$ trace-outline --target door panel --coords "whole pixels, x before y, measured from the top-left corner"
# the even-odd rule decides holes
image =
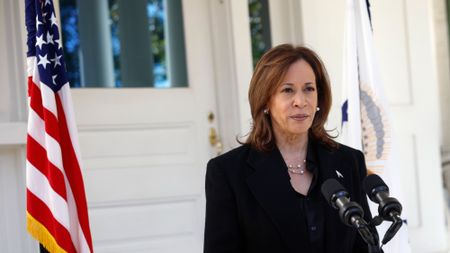
[[[204,208],[204,178],[206,162],[211,154],[207,133],[210,126],[207,117],[209,111],[216,112],[214,101],[214,76],[207,0],[183,1],[183,10],[185,30],[186,54],[189,88],[154,89],[148,88],[113,89],[73,89],[73,93],[83,159],[85,180],[95,251],[102,252],[200,252],[202,247]]]

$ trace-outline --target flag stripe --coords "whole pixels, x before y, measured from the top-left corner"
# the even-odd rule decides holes
[[[72,147],[74,150],[77,160],[79,164],[80,168],[83,168],[82,163],[82,161],[79,148],[80,146],[78,142],[78,137],[77,132],[78,134],[77,125],[75,119],[74,111],[72,103],[69,101],[73,101],[72,100],[69,83],[68,85],[68,82],[65,86],[61,87],[61,89],[58,93],[61,100],[62,108],[63,108],[67,126],[67,128],[69,132],[70,139],[72,143]]]
[[[58,245],[62,248],[68,252],[76,252],[75,248],[70,237],[69,231],[55,219],[51,211],[45,203],[44,203],[38,198],[30,191],[28,189],[27,194],[27,198],[29,202],[32,202],[32,205],[28,205],[27,211],[32,217],[38,221],[48,229],[56,240]]]
[[[64,174],[46,158],[47,154],[46,150],[30,136],[28,134],[27,145],[27,151],[29,155],[27,157],[28,162],[31,164],[43,174],[47,177],[52,188],[58,194],[64,199],[67,200],[67,196],[64,177]]]
[[[66,122],[66,117],[64,113],[64,109],[60,99],[59,94],[65,90],[60,90],[56,99],[56,104],[58,113],[59,122],[59,126],[61,137],[61,145],[63,152],[62,151],[63,162],[66,173],[67,178],[69,182],[71,188],[74,193],[73,194],[77,208],[77,212],[80,225],[85,237],[88,242],[91,242],[91,236],[89,232],[89,222],[87,212],[87,205],[85,199],[84,183],[76,154],[72,144],[68,128]],[[90,250],[92,251],[92,242],[89,245]]]
[[[45,124],[44,122],[35,111],[30,108],[28,118],[28,122],[33,124],[32,128],[30,123],[28,126],[28,134],[37,142],[42,146],[45,147]]]
[[[48,110],[56,117],[57,117],[58,113],[56,107],[55,94],[52,89],[51,89],[46,85],[41,82],[40,83],[39,87],[41,91],[42,101],[42,105]]]
[[[29,83],[28,84],[28,90],[30,98],[30,106],[41,119],[45,119],[44,118],[42,103],[42,98],[40,92],[41,94],[39,87],[33,82],[32,78],[28,78]]]
[[[58,121],[57,116],[53,114],[53,112],[48,110],[42,106],[42,101],[41,92],[39,92],[39,87],[36,85],[32,85],[31,91],[33,95],[30,102],[31,109],[38,115],[33,115],[33,121],[39,123],[40,129],[44,124],[45,128],[45,144],[41,141],[37,141],[43,146],[50,150],[48,158],[56,167],[62,170],[61,151],[59,145],[60,138],[59,136]],[[47,94],[44,100],[54,100],[55,94]],[[44,132],[41,128],[37,133]],[[37,137],[36,140],[41,140],[41,138]],[[56,107],[51,110],[55,111]],[[46,85],[42,85],[43,88]],[[53,102],[49,103],[53,105]]]
[[[27,189],[48,206],[56,220],[64,226],[69,229],[70,225],[68,214],[66,212],[68,208],[66,200],[64,199],[52,189],[45,175],[35,168],[31,163],[27,162],[26,164],[27,170]]]
[[[42,105],[43,103],[41,92],[40,88],[36,85],[33,82],[30,86],[30,90],[33,95],[30,101],[30,106],[41,119],[41,120],[45,120],[45,129],[48,134],[58,141],[59,139],[58,121],[57,116],[53,112],[56,108],[52,108],[50,110]],[[54,98],[55,94],[47,94],[44,100],[55,100]],[[42,85],[43,88],[46,85]],[[53,104],[54,102],[49,103]]]

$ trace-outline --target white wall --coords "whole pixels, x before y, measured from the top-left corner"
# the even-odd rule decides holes
[[[23,11],[19,8],[23,7],[23,1],[9,0],[0,0],[0,75],[3,79],[0,83],[0,225],[0,252],[38,252],[38,244],[26,233],[25,214],[25,169],[26,107],[26,98],[25,55],[23,40],[24,26]]]

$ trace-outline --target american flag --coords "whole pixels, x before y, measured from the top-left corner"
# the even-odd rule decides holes
[[[66,76],[62,45],[52,0],[26,0],[26,23],[28,36],[27,41],[28,86],[29,106],[26,171],[27,201],[27,228],[30,234],[42,244],[49,252],[93,252],[84,186],[81,170],[80,155],[69,84]]]

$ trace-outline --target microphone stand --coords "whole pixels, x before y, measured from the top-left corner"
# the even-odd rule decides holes
[[[379,236],[377,231],[374,225],[376,221],[379,221],[374,218],[369,224],[363,219],[359,217],[357,218],[352,217],[353,220],[357,230],[360,235],[367,244],[368,246],[369,253],[383,253],[383,251],[380,246],[379,243]]]

